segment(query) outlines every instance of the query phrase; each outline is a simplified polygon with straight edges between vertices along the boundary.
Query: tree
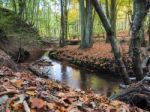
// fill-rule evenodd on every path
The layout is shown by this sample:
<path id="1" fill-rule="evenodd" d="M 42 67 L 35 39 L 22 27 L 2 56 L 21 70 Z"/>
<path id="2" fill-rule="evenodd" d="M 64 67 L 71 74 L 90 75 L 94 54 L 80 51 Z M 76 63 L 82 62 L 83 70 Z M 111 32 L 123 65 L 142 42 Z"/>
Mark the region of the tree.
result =
<path id="1" fill-rule="evenodd" d="M 106 15 L 109 21 L 110 18 L 109 15 L 109 7 L 108 0 L 105 0 L 105 5 Z M 109 39 L 107 35 L 106 36 L 106 43 L 110 42 L 109 41 Z"/>
<path id="2" fill-rule="evenodd" d="M 24 14 L 26 7 L 26 0 L 18 0 L 19 11 L 18 14 L 23 20 L 24 18 Z"/>
<path id="3" fill-rule="evenodd" d="M 85 1 L 85 0 L 79 0 L 80 11 L 80 15 L 81 31 L 81 42 L 80 47 L 83 48 L 88 48 L 92 46 L 92 36 L 93 26 L 91 25 L 93 25 L 92 21 L 93 23 L 92 16 L 92 9 L 91 0 L 86 0 L 86 3 Z M 86 7 L 85 5 L 86 4 Z"/>
<path id="4" fill-rule="evenodd" d="M 148 19 L 149 19 L 149 24 L 148 22 L 149 26 L 148 24 L 148 29 L 149 41 L 149 46 L 150 44 L 150 15 Z"/>
<path id="5" fill-rule="evenodd" d="M 146 1 L 136 0 L 134 0 L 135 8 L 133 21 L 132 28 L 132 42 L 133 46 L 132 44 L 133 55 L 132 59 L 133 63 L 133 67 L 134 73 L 136 76 L 136 78 L 138 81 L 142 79 L 143 77 L 143 70 L 141 65 L 142 61 L 141 56 L 141 49 L 140 51 L 141 43 L 141 38 L 140 34 L 141 36 L 141 31 L 140 31 L 143 26 L 143 23 L 148 11 L 147 7 L 146 6 Z"/>
<path id="6" fill-rule="evenodd" d="M 12 5 L 13 9 L 17 15 L 17 7 L 16 0 L 12 0 Z"/>
<path id="7" fill-rule="evenodd" d="M 65 27 L 64 31 L 65 29 L 65 35 L 64 33 L 66 40 L 68 36 L 68 0 L 64 0 L 65 4 L 64 2 L 64 17 Z"/>
<path id="8" fill-rule="evenodd" d="M 116 4 L 117 0 L 111 0 L 111 4 L 110 11 L 111 9 L 110 14 L 110 20 L 111 26 L 113 30 L 115 37 L 116 35 L 116 24 L 117 14 L 117 10 L 116 12 L 117 8 L 117 2 Z"/>
<path id="9" fill-rule="evenodd" d="M 120 51 L 119 46 L 117 42 L 117 40 L 115 36 L 115 33 L 114 33 L 110 24 L 108 21 L 108 20 L 104 14 L 103 10 L 102 9 L 97 0 L 92 0 L 93 5 L 103 25 L 103 27 L 104 27 L 110 42 L 112 47 L 112 50 L 113 52 L 118 65 L 119 68 L 120 66 L 121 74 L 121 75 L 125 84 L 129 84 L 130 82 L 129 76 L 128 75 L 127 70 L 123 61 L 121 52 Z"/>
<path id="10" fill-rule="evenodd" d="M 60 0 L 61 8 L 61 30 L 60 43 L 59 43 L 62 48 L 65 44 L 65 36 L 64 38 L 65 34 L 65 28 L 66 30 L 65 26 L 65 22 L 64 9 L 64 0 Z"/>

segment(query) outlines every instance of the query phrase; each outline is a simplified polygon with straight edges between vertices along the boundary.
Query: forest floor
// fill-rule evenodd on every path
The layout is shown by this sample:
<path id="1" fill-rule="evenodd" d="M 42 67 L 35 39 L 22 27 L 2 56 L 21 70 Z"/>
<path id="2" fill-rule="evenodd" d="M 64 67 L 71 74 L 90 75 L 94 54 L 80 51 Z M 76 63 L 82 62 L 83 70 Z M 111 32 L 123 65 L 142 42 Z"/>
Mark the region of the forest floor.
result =
<path id="1" fill-rule="evenodd" d="M 40 78 L 28 72 L 14 72 L 10 69 L 6 67 L 0 67 L 0 111 L 3 112 L 38 112 L 69 112 L 146 112 L 146 111 L 122 102 L 115 100 L 110 100 L 107 98 L 94 93 L 92 91 L 88 91 L 86 92 L 78 89 L 74 90 L 63 84 L 57 81 L 46 79 Z"/>
<path id="2" fill-rule="evenodd" d="M 96 42 L 91 48 L 85 49 L 81 49 L 80 50 L 79 45 L 69 45 L 62 48 L 59 48 L 51 50 L 49 54 L 50 57 L 56 59 L 63 61 L 68 61 L 66 62 L 72 63 L 79 66 L 86 68 L 91 71 L 93 71 L 97 70 L 102 72 L 115 73 L 118 71 L 119 72 L 115 63 L 114 56 L 112 52 L 110 44 L 107 44 L 103 42 Z M 124 44 L 121 44 L 121 48 L 124 57 L 124 61 L 126 62 L 129 72 L 131 72 L 132 74 L 131 67 L 131 61 L 128 55 L 128 49 L 129 49 L 127 44 L 126 43 L 122 43 Z"/>

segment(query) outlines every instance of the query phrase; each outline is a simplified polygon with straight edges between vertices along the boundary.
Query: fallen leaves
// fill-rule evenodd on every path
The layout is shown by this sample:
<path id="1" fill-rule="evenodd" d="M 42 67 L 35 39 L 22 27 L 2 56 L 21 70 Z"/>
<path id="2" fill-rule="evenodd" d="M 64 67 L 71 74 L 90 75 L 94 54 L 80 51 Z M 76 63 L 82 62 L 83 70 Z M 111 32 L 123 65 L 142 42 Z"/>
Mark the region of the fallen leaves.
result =
<path id="1" fill-rule="evenodd" d="M 14 86 L 18 88 L 21 88 L 24 82 L 22 81 L 24 80 L 19 80 L 21 79 L 17 80 L 13 80 L 11 81 Z"/>
<path id="2" fill-rule="evenodd" d="M 42 101 L 44 100 L 37 98 L 33 98 L 35 99 L 31 99 L 30 103 L 31 101 L 31 106 L 32 108 L 36 108 L 40 109 L 44 107 L 45 105 L 45 101 Z"/>
<path id="3" fill-rule="evenodd" d="M 14 112 L 12 111 L 21 112 L 144 112 L 144 111 L 138 108 L 134 107 L 134 108 L 124 103 L 117 101 L 112 101 L 105 97 L 100 96 L 91 91 L 86 92 L 78 89 L 74 90 L 65 85 L 61 84 L 60 82 L 47 79 L 40 78 L 31 74 L 27 73 L 16 73 L 5 67 L 0 67 L 0 71 L 4 73 L 5 79 L 3 78 L 0 79 L 0 85 L 4 85 L 6 86 L 1 86 L 0 91 L 0 108 L 4 108 L 3 109 L 2 111 L 7 112 Z M 7 74 L 6 76 L 5 74 L 6 72 Z M 7 79 L 7 81 L 4 80 Z"/>

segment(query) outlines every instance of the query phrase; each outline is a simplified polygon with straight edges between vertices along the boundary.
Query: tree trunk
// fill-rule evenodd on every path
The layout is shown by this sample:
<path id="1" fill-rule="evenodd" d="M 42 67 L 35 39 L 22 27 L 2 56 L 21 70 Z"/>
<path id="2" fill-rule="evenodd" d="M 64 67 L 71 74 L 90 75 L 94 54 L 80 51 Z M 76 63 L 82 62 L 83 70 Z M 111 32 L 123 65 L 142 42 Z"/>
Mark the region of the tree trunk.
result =
<path id="1" fill-rule="evenodd" d="M 115 36 L 116 38 L 116 21 L 117 15 L 116 8 L 117 8 L 116 4 L 117 0 L 111 0 L 111 6 L 110 11 L 111 9 L 110 13 L 111 17 L 110 20 L 111 26 Z"/>
<path id="2" fill-rule="evenodd" d="M 106 15 L 109 20 L 109 9 L 108 0 L 105 0 L 105 5 Z M 107 35 L 106 36 L 106 43 L 109 43 L 109 39 Z"/>
<path id="3" fill-rule="evenodd" d="M 150 15 L 149 18 L 149 24 L 148 29 L 149 41 L 149 46 L 150 44 Z"/>
<path id="4" fill-rule="evenodd" d="M 119 46 L 115 37 L 115 35 L 110 24 L 107 19 L 103 12 L 103 11 L 100 5 L 99 5 L 97 0 L 92 0 L 93 5 L 95 9 L 98 14 L 99 18 L 100 18 L 102 23 L 104 27 L 106 32 L 107 32 L 108 37 L 111 44 L 114 55 L 118 65 L 119 68 L 120 66 L 121 74 L 121 75 L 125 84 L 130 84 L 130 80 L 128 74 L 124 63 L 122 57 L 119 47 Z"/>
<path id="5" fill-rule="evenodd" d="M 92 39 L 93 25 L 92 13 L 92 9 L 91 0 L 86 0 L 86 9 L 84 5 L 84 0 L 80 0 L 80 15 L 81 29 L 81 43 L 80 47 L 83 48 L 88 48 L 92 46 Z"/>
<path id="6" fill-rule="evenodd" d="M 65 44 L 65 37 L 64 39 L 65 33 L 65 29 L 64 31 L 65 27 L 65 25 L 64 18 L 65 20 L 64 15 L 64 1 L 63 0 L 59 0 L 61 1 L 61 30 L 60 43 L 60 47 L 63 47 Z"/>
<path id="7" fill-rule="evenodd" d="M 86 48 L 88 48 L 92 46 L 92 30 L 93 32 L 92 28 L 93 29 L 92 25 L 93 27 L 93 23 L 92 19 L 93 21 L 92 16 L 92 9 L 91 0 L 86 0 L 86 14 L 87 12 L 86 17 L 87 15 L 86 19 L 87 17 L 86 24 L 86 28 L 85 29 L 86 33 L 85 31 L 85 36 L 86 40 L 85 38 L 86 44 Z"/>
<path id="8" fill-rule="evenodd" d="M 142 47 L 146 47 L 146 42 L 144 32 L 144 26 L 142 26 L 140 30 L 141 45 Z"/>
<path id="9" fill-rule="evenodd" d="M 81 32 L 81 41 L 80 46 L 81 48 L 85 48 L 86 44 L 85 43 L 85 11 L 84 0 L 79 0 L 80 12 L 80 18 Z"/>
<path id="10" fill-rule="evenodd" d="M 136 76 L 137 81 L 141 80 L 143 77 L 143 70 L 141 64 L 142 63 L 140 50 L 141 44 L 140 39 L 141 41 L 140 31 L 143 25 L 144 19 L 147 13 L 146 6 L 146 1 L 137 0 L 133 1 L 135 2 L 135 13 L 133 21 L 132 30 L 132 34 L 133 54 L 132 60 L 133 62 L 133 69 Z"/>
<path id="11" fill-rule="evenodd" d="M 65 37 L 67 40 L 68 36 L 68 7 L 67 9 L 68 5 L 68 0 L 64 0 L 65 4 L 64 2 L 64 15 L 65 27 L 64 31 L 65 29 Z"/>

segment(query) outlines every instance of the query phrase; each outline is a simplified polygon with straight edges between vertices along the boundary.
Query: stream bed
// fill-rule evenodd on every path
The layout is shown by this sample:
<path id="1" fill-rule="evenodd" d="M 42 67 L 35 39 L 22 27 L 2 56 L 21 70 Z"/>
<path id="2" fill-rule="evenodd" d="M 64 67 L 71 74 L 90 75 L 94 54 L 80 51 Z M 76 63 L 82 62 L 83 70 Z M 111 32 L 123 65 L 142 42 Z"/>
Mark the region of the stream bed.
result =
<path id="1" fill-rule="evenodd" d="M 119 85 L 121 81 L 111 74 L 104 74 L 96 72 L 90 72 L 81 68 L 74 67 L 64 62 L 57 61 L 49 58 L 47 54 L 46 52 L 45 55 L 40 59 L 44 59 L 52 62 L 52 66 L 47 66 L 43 67 L 43 70 L 47 73 L 49 78 L 60 81 L 61 82 L 69 86 L 74 89 L 81 89 L 87 91 L 85 90 L 91 89 L 95 91 L 97 93 L 102 95 L 109 96 L 119 91 Z"/>

